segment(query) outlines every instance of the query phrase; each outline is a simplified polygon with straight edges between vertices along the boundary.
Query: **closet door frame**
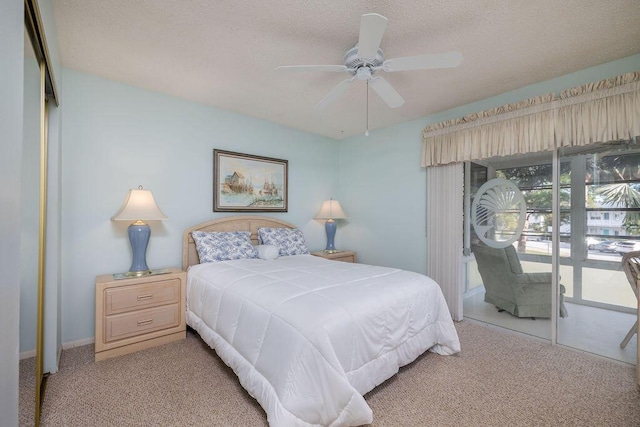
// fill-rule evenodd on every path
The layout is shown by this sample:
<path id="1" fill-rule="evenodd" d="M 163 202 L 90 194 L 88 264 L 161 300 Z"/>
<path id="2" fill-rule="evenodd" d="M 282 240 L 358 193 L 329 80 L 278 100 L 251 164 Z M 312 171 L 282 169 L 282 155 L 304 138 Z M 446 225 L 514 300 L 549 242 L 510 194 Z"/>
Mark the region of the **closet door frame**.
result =
<path id="1" fill-rule="evenodd" d="M 37 0 L 24 0 L 24 22 L 26 31 L 29 36 L 29 41 L 24 40 L 32 44 L 40 70 L 40 118 L 39 122 L 40 134 L 40 145 L 39 216 L 38 249 L 37 313 L 36 352 L 36 381 L 34 401 L 35 410 L 34 425 L 39 426 L 41 406 L 46 378 L 43 372 L 44 318 L 44 300 L 46 252 L 47 189 L 48 137 L 48 107 L 50 101 L 59 106 L 55 81 L 40 12 Z"/>

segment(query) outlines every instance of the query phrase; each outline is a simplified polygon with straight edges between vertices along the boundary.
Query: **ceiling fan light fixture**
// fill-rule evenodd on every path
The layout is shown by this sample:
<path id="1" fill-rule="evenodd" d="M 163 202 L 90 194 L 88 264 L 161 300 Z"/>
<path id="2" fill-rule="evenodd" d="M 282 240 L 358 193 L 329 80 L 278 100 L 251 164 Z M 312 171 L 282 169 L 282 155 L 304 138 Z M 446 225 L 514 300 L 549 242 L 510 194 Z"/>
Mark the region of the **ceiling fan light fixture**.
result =
<path id="1" fill-rule="evenodd" d="M 363 81 L 368 81 L 372 76 L 372 71 L 369 67 L 365 66 L 361 66 L 363 67 L 358 68 L 356 72 L 356 76 L 358 80 Z"/>

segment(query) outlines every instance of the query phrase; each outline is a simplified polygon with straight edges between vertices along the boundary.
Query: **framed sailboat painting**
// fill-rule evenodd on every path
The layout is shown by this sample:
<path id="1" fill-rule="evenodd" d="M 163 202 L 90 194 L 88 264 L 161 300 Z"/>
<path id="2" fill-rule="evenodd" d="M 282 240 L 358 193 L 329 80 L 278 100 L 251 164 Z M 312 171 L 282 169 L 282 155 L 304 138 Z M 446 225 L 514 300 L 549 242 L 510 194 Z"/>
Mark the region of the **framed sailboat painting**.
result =
<path id="1" fill-rule="evenodd" d="M 214 149 L 213 180 L 213 212 L 288 212 L 288 161 L 285 160 Z"/>

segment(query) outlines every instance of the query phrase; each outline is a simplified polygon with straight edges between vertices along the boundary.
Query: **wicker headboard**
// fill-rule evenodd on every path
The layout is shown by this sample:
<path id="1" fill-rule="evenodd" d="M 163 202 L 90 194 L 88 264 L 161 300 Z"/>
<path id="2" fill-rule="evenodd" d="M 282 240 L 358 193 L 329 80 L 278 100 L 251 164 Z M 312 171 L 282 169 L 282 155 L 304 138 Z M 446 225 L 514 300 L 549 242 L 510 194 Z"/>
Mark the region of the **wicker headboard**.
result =
<path id="1" fill-rule="evenodd" d="M 199 259 L 193 238 L 190 234 L 194 231 L 223 232 L 222 231 L 251 231 L 251 239 L 255 246 L 258 244 L 258 229 L 262 227 L 283 228 L 298 228 L 295 226 L 283 221 L 267 217 L 257 216 L 232 216 L 214 220 L 196 225 L 185 230 L 183 234 L 183 258 L 182 267 L 185 271 L 191 265 L 199 264 Z"/>

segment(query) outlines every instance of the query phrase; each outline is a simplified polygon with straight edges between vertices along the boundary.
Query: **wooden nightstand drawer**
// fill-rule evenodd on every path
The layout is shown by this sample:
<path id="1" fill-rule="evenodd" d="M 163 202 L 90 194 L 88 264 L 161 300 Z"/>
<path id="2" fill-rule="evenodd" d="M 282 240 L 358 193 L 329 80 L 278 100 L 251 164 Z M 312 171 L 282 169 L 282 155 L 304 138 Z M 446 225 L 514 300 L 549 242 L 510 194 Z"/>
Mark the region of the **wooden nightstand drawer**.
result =
<path id="1" fill-rule="evenodd" d="M 355 262 L 355 256 L 352 252 L 351 254 L 343 255 L 336 256 L 329 259 L 331 259 L 337 261 L 353 263 Z"/>
<path id="2" fill-rule="evenodd" d="M 173 327 L 180 326 L 180 304 L 171 305 L 159 307 L 106 317 L 105 330 L 105 342 L 110 342 Z"/>
<path id="3" fill-rule="evenodd" d="M 126 312 L 134 310 L 149 308 L 167 304 L 176 303 L 180 302 L 180 286 L 181 284 L 179 279 L 172 279 L 146 284 L 133 285 L 125 287 L 115 288 L 105 290 L 105 314 L 109 315 Z"/>
<path id="4" fill-rule="evenodd" d="M 356 263 L 357 261 L 356 257 L 356 253 L 352 251 L 342 251 L 331 253 L 327 253 L 323 251 L 316 252 L 312 252 L 311 255 L 312 255 L 335 261 L 347 262 L 352 263 Z"/>

